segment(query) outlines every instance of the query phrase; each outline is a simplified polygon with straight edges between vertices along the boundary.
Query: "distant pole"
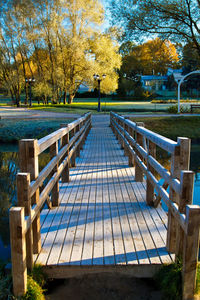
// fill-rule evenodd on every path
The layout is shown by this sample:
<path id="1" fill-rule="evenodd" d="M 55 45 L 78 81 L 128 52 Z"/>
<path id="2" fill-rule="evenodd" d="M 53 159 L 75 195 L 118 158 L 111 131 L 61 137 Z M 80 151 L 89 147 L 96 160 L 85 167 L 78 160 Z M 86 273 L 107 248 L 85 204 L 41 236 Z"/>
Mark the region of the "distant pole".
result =
<path id="1" fill-rule="evenodd" d="M 106 75 L 104 74 L 101 76 L 97 74 L 94 74 L 93 76 L 94 80 L 97 80 L 98 84 L 98 106 L 97 111 L 100 112 L 101 112 L 101 92 L 100 87 L 102 79 L 105 79 Z"/>
<path id="2" fill-rule="evenodd" d="M 193 74 L 200 74 L 200 70 L 195 70 L 197 71 L 193 71 L 187 74 L 180 79 L 181 80 L 177 82 L 178 84 L 178 113 L 180 113 L 180 99 L 181 89 L 181 85 L 186 77 L 187 77 Z"/>
<path id="3" fill-rule="evenodd" d="M 102 80 L 98 79 L 98 112 L 102 111 L 101 110 L 101 98 L 100 85 L 101 81 Z"/>
<path id="4" fill-rule="evenodd" d="M 30 79 L 26 78 L 25 81 L 27 82 L 29 90 L 29 98 L 30 108 L 32 105 L 32 85 L 35 81 L 35 79 L 33 78 L 28 78 Z"/>
<path id="5" fill-rule="evenodd" d="M 180 113 L 180 87 L 182 82 L 180 80 L 178 83 L 178 113 Z"/>
<path id="6" fill-rule="evenodd" d="M 32 105 L 32 86 L 30 82 L 29 83 L 29 94 L 30 108 Z"/>

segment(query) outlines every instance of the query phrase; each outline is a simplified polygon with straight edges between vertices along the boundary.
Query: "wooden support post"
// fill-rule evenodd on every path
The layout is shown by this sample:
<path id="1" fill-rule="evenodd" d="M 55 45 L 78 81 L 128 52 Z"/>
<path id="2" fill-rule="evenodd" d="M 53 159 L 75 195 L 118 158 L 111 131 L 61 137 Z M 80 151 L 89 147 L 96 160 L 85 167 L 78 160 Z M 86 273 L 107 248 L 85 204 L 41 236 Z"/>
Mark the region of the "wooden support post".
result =
<path id="1" fill-rule="evenodd" d="M 54 186 L 51 192 L 51 196 L 52 206 L 55 207 L 59 205 L 59 181 L 57 181 Z M 58 154 L 58 141 L 56 142 L 50 146 L 50 154 L 51 158 L 52 158 Z M 53 168 L 52 174 L 58 171 L 58 165 L 57 163 L 54 169 Z"/>
<path id="2" fill-rule="evenodd" d="M 153 206 L 154 204 L 154 196 L 155 198 L 154 191 L 154 187 L 148 178 L 147 179 L 147 186 L 146 197 L 146 201 L 148 205 Z M 156 144 L 155 144 L 149 140 L 148 141 L 148 155 L 150 155 L 155 158 L 156 158 Z M 155 172 L 153 167 L 147 162 L 147 167 L 150 172 L 154 175 L 155 175 Z"/>
<path id="3" fill-rule="evenodd" d="M 20 171 L 30 173 L 30 179 L 31 181 L 35 180 L 38 176 L 39 169 L 38 162 L 38 141 L 33 139 L 23 139 L 25 140 L 20 140 L 19 145 L 19 161 Z M 41 244 L 40 223 L 40 214 L 38 214 L 38 215 L 35 219 L 32 226 L 33 234 L 33 253 L 35 254 L 40 252 L 41 248 Z M 33 196 L 31 200 L 31 204 L 36 204 L 39 200 L 39 190 L 38 188 L 36 192 Z"/>
<path id="4" fill-rule="evenodd" d="M 16 180 L 17 184 L 17 193 L 18 205 L 25 208 L 25 216 L 31 216 L 31 200 L 29 191 L 30 183 L 30 174 L 28 173 L 18 173 L 17 176 Z M 33 264 L 33 243 L 32 228 L 32 224 L 31 224 L 29 229 L 26 234 L 26 257 L 27 267 L 31 270 L 32 270 Z"/>
<path id="5" fill-rule="evenodd" d="M 76 153 L 75 151 L 71 158 L 71 167 L 76 167 Z M 72 138 L 75 134 L 75 127 L 71 132 Z"/>
<path id="6" fill-rule="evenodd" d="M 13 290 L 14 295 L 18 297 L 18 296 L 22 296 L 26 293 L 27 287 L 27 277 L 26 254 L 25 236 L 24 215 L 24 208 L 22 207 L 12 207 L 9 214 L 10 232 L 11 252 L 12 268 Z"/>
<path id="7" fill-rule="evenodd" d="M 114 128 L 114 133 L 118 142 L 119 144 L 120 142 L 119 135 L 115 127 Z M 117 123 L 118 124 L 117 120 L 115 120 Z M 116 126 L 116 124 L 113 125 Z"/>
<path id="8" fill-rule="evenodd" d="M 143 173 L 140 167 L 136 161 L 135 162 L 135 181 L 138 182 L 143 182 Z M 136 141 L 139 145 L 143 146 L 143 136 L 137 132 L 137 129 L 136 132 Z M 142 123 L 137 123 L 137 126 L 144 126 L 144 124 Z M 141 156 L 136 149 L 136 153 L 141 159 Z"/>
<path id="9" fill-rule="evenodd" d="M 193 196 L 194 178 L 194 172 L 190 171 L 182 171 L 181 174 L 180 182 L 181 184 L 181 189 L 179 207 L 179 212 L 185 214 L 186 210 L 186 205 L 188 205 L 192 204 L 193 200 Z M 176 258 L 178 257 L 182 257 L 183 253 L 183 247 L 184 233 L 180 225 L 177 226 L 176 237 Z"/>
<path id="10" fill-rule="evenodd" d="M 125 156 L 129 156 L 129 151 L 125 143 L 124 144 L 124 154 Z M 126 138 L 125 135 L 125 131 L 128 132 L 128 127 L 125 123 L 124 126 L 124 134 L 123 132 L 124 138 Z"/>
<path id="11" fill-rule="evenodd" d="M 85 142 L 85 136 L 84 136 L 80 144 L 80 150 L 83 150 L 84 140 Z M 85 126 L 86 122 L 84 120 L 80 125 L 80 129 Z"/>
<path id="12" fill-rule="evenodd" d="M 114 118 L 112 115 L 111 120 L 111 128 L 115 136 L 116 136 L 116 131 L 114 125 L 115 127 L 114 122 Z"/>
<path id="13" fill-rule="evenodd" d="M 70 179 L 69 176 L 70 163 L 68 163 L 64 169 L 62 173 L 62 177 L 61 178 L 63 183 L 65 182 L 69 182 Z M 69 131 L 62 139 L 62 147 L 68 144 L 69 144 Z M 67 150 L 66 155 L 67 157 L 69 153 L 69 150 Z M 67 123 L 65 127 L 68 127 Z"/>
<path id="14" fill-rule="evenodd" d="M 182 298 L 183 300 L 187 300 L 194 299 L 194 295 L 196 283 L 196 272 L 198 259 L 199 245 L 199 225 L 200 211 L 200 207 L 198 206 L 192 206 L 188 205 L 187 207 L 186 205 L 186 222 L 188 225 L 187 232 L 188 233 L 184 235 L 183 250 L 183 268 L 182 273 L 183 283 L 183 287 L 182 291 L 183 293 Z"/>
<path id="15" fill-rule="evenodd" d="M 172 154 L 171 165 L 171 174 L 172 178 L 175 178 L 180 179 L 180 174 L 181 170 L 187 170 L 189 169 L 190 157 L 190 147 L 191 143 L 190 139 L 186 138 L 179 137 L 177 140 L 178 144 L 173 155 Z M 177 223 L 175 219 L 172 215 L 170 211 L 168 213 L 168 220 L 167 241 L 167 247 L 168 251 L 175 253 L 176 251 L 176 237 Z M 179 204 L 180 200 L 180 199 L 179 195 L 175 193 L 171 188 L 170 191 L 170 200 L 178 204 Z"/>
<path id="16" fill-rule="evenodd" d="M 121 137 L 120 136 L 121 149 L 125 150 L 125 146 L 124 139 Z M 123 131 L 121 132 L 124 137 L 125 125 L 123 122 L 119 121 L 118 124 L 119 122 L 119 126 L 120 124 L 123 129 Z"/>
<path id="17" fill-rule="evenodd" d="M 129 154 L 129 166 L 132 167 L 135 165 L 134 158 L 134 157 L 130 151 Z M 128 131 L 131 137 L 134 138 L 134 131 L 130 126 L 128 130 Z M 134 150 L 135 152 L 135 149 Z"/>
<path id="18" fill-rule="evenodd" d="M 77 147 L 76 153 L 76 157 L 80 157 L 80 143 Z M 76 133 L 80 131 L 80 125 L 79 123 L 76 129 Z"/>
<path id="19" fill-rule="evenodd" d="M 72 156 L 71 161 L 71 165 L 72 167 L 76 167 L 76 152 L 74 152 L 74 154 Z"/>

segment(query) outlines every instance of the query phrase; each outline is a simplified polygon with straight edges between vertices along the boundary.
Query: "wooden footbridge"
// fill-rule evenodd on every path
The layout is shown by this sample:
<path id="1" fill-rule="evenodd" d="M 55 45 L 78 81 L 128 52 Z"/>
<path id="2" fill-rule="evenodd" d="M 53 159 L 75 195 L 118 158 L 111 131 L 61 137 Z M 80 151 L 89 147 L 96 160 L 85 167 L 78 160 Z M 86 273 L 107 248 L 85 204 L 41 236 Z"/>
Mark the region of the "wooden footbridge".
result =
<path id="1" fill-rule="evenodd" d="M 10 229 L 11 239 L 13 283 L 15 296 L 25 294 L 27 282 L 27 268 L 31 269 L 36 262 L 42 264 L 47 275 L 52 278 L 64 278 L 92 273 L 107 272 L 119 272 L 138 277 L 150 277 L 165 263 L 172 263 L 178 256 L 183 258 L 183 299 L 193 299 L 199 243 L 200 207 L 192 205 L 192 201 L 194 174 L 189 170 L 190 148 L 190 140 L 186 138 L 180 138 L 175 142 L 159 135 L 144 128 L 144 123 L 135 123 L 112 112 L 110 116 L 93 116 L 89 113 L 69 124 L 63 124 L 61 129 L 39 140 L 21 140 L 19 146 L 20 168 L 21 172 L 17 176 L 18 206 L 10 209 Z M 171 163 L 168 171 L 158 160 L 161 149 L 166 152 Z M 40 154 L 49 149 L 51 159 L 43 169 L 40 168 Z M 161 198 L 168 208 L 168 214 L 163 210 L 160 204 Z"/>

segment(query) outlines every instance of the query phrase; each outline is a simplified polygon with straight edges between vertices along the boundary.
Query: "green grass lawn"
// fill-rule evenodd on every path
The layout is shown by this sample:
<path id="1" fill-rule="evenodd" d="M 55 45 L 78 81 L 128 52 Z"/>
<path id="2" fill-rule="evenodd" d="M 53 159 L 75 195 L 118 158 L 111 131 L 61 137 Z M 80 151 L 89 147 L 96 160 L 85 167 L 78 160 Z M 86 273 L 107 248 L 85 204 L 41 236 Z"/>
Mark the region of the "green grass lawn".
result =
<path id="1" fill-rule="evenodd" d="M 148 114 L 157 113 L 167 113 L 167 109 L 175 103 L 159 103 L 160 100 L 156 99 L 156 100 L 149 101 L 141 99 L 140 101 L 123 99 L 117 100 L 113 100 L 110 98 L 101 97 L 101 113 L 109 113 L 110 111 L 114 111 L 122 114 L 135 113 L 133 112 L 140 113 Z M 72 104 L 50 104 L 46 105 L 40 104 L 33 100 L 31 109 L 43 110 L 47 111 L 56 112 L 62 112 L 79 114 L 83 114 L 87 111 L 91 111 L 94 114 L 98 113 L 97 110 L 98 102 L 98 98 L 75 98 Z M 0 96 L 0 106 L 12 105 L 11 98 L 7 97 Z M 22 95 L 22 107 L 24 104 L 24 95 Z M 188 104 L 190 101 L 188 98 Z M 183 104 L 187 106 L 187 103 Z"/>
<path id="2" fill-rule="evenodd" d="M 50 118 L 52 119 L 11 119 L 5 120 L 7 119 L 0 120 L 0 142 L 3 143 L 17 143 L 19 139 L 27 138 L 34 139 L 32 138 L 39 139 L 47 135 L 56 130 L 60 128 L 60 124 L 64 123 L 68 123 L 72 122 L 72 119 L 69 120 L 65 119 L 56 119 Z"/>
<path id="3" fill-rule="evenodd" d="M 149 101 L 114 101 L 106 99 L 101 99 L 101 109 L 102 113 L 108 113 L 111 111 L 122 113 L 126 113 L 141 112 L 147 113 L 148 112 L 152 113 L 159 112 L 166 112 L 167 108 L 173 104 L 154 104 Z M 55 105 L 50 104 L 45 106 L 41 104 L 41 105 L 34 103 L 32 109 L 41 109 L 47 111 L 61 112 L 72 113 L 83 113 L 89 110 L 93 113 L 97 113 L 97 106 L 98 104 L 97 99 L 76 99 L 72 104 L 68 104 L 64 105 L 63 104 Z"/>
<path id="4" fill-rule="evenodd" d="M 200 154 L 199 156 L 200 150 L 200 117 L 187 117 L 162 117 L 140 118 L 136 118 L 138 119 L 131 118 L 132 121 L 140 121 L 145 123 L 145 127 L 166 137 L 167 137 L 176 141 L 178 137 L 186 137 L 191 138 L 191 162 L 190 169 L 198 173 L 200 169 Z"/>
<path id="5" fill-rule="evenodd" d="M 170 117 L 162 117 L 140 118 L 136 118 L 138 119 L 131 118 L 131 120 L 136 121 L 140 121 L 145 123 L 145 127 L 162 135 L 170 138 L 176 140 L 178 136 L 179 137 L 188 137 L 192 139 L 200 139 L 200 117 L 187 116 L 181 117 L 172 117 L 168 116 Z"/>
<path id="6" fill-rule="evenodd" d="M 169 104 L 161 103 L 151 103 L 151 101 L 141 100 L 142 101 L 128 100 L 130 101 L 124 100 L 113 100 L 110 98 L 101 98 L 101 109 L 102 113 L 108 113 L 111 111 L 115 111 L 121 113 L 144 112 L 164 112 L 172 104 L 168 103 Z M 73 103 L 64 105 L 63 103 L 54 105 L 53 104 L 43 105 L 42 103 L 38 105 L 38 103 L 34 101 L 31 109 L 42 109 L 46 111 L 62 112 L 73 113 L 77 113 L 82 114 L 89 110 L 93 113 L 97 113 L 98 99 L 96 98 L 75 98 Z M 8 106 L 13 104 L 10 98 L 1 96 L 0 99 L 0 106 Z M 22 106 L 24 102 L 24 96 L 22 96 Z"/>

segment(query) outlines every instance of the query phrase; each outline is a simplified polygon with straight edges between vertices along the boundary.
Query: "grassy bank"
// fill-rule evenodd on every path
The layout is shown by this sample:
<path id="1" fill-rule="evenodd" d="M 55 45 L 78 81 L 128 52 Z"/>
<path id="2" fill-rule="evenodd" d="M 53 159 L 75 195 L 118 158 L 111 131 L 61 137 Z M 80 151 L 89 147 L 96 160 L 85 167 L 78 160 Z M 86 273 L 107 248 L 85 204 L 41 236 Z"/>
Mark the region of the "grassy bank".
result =
<path id="1" fill-rule="evenodd" d="M 3 143 L 17 143 L 19 139 L 28 138 L 26 139 L 33 138 L 38 139 L 60 128 L 60 124 L 63 123 L 67 123 L 72 122 L 72 120 L 62 119 L 11 119 L 9 120 L 0 120 L 0 142 Z"/>
<path id="2" fill-rule="evenodd" d="M 164 112 L 173 104 L 169 103 L 151 103 L 151 101 L 113 101 L 109 99 L 101 99 L 101 109 L 102 113 L 113 111 L 122 113 L 143 112 Z M 72 104 L 68 104 L 64 105 L 63 104 L 55 105 L 50 104 L 48 105 L 39 105 L 35 103 L 31 109 L 41 109 L 47 111 L 63 112 L 74 113 L 81 113 L 85 112 L 89 110 L 93 113 L 97 113 L 97 108 L 98 104 L 97 99 L 76 99 Z"/>
<path id="3" fill-rule="evenodd" d="M 176 141 L 178 137 L 186 137 L 191 138 L 191 158 L 190 167 L 192 171 L 199 172 L 200 170 L 200 154 L 199 156 L 200 150 L 200 117 L 192 117 L 163 117 L 141 118 L 136 118 L 138 119 L 131 118 L 132 121 L 138 122 L 140 121 L 145 123 L 145 127 L 153 131 Z"/>
<path id="4" fill-rule="evenodd" d="M 179 137 L 188 137 L 192 139 L 200 139 L 200 117 L 196 117 L 190 116 L 192 117 L 187 117 L 183 116 L 185 117 L 163 117 L 141 118 L 136 118 L 138 119 L 131 118 L 132 121 L 139 122 L 143 122 L 145 123 L 145 127 L 162 135 L 172 139 L 175 140 Z"/>

